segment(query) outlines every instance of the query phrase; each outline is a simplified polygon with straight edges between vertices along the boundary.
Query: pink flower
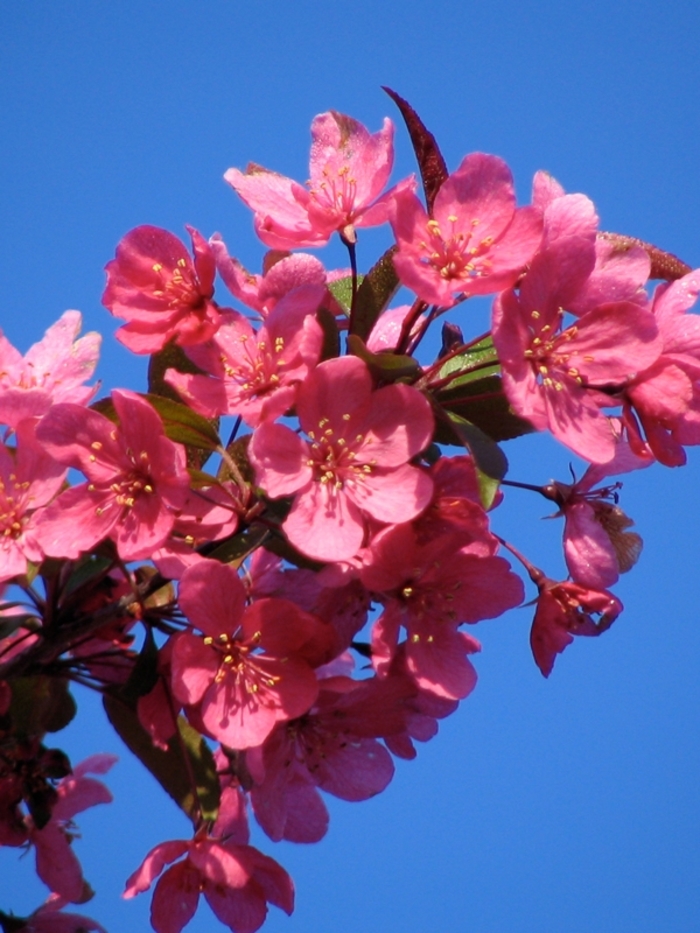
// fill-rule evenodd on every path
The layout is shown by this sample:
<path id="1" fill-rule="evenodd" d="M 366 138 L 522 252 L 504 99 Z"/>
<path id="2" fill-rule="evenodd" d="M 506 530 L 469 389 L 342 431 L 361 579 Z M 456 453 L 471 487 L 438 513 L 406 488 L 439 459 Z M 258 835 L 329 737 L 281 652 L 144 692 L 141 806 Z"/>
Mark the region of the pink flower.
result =
<path id="1" fill-rule="evenodd" d="M 323 343 L 323 331 L 314 317 L 326 290 L 321 286 L 307 285 L 296 289 L 278 302 L 261 329 L 257 333 L 240 313 L 230 312 L 222 316 L 222 324 L 214 338 L 207 343 L 188 350 L 188 355 L 198 367 L 210 375 L 184 374 L 171 369 L 166 372 L 166 379 L 192 408 L 209 418 L 222 414 L 239 414 L 252 427 L 264 420 L 274 420 L 294 405 L 298 386 L 319 361 Z"/>
<path id="2" fill-rule="evenodd" d="M 180 604 L 183 611 L 204 637 L 185 632 L 174 637 L 172 645 L 172 684 L 175 697 L 184 705 L 197 707 L 204 726 L 213 737 L 230 748 L 240 749 L 262 743 L 277 723 L 302 715 L 311 707 L 318 693 L 318 685 L 311 663 L 322 658 L 326 633 L 324 624 L 286 600 L 262 599 L 245 609 L 246 591 L 233 568 L 214 561 L 203 561 L 185 571 L 180 584 Z"/>
<path id="3" fill-rule="evenodd" d="M 184 244 L 172 234 L 158 227 L 145 225 L 133 229 L 123 237 L 117 247 L 116 258 L 106 265 L 108 280 L 102 299 L 103 303 L 114 315 L 127 321 L 116 333 L 117 338 L 134 353 L 151 354 L 161 350 L 170 339 L 182 346 L 189 346 L 209 339 L 217 330 L 219 323 L 219 310 L 212 300 L 216 265 L 208 243 L 195 229 L 188 227 L 192 242 L 194 260 L 190 257 Z"/>
<path id="4" fill-rule="evenodd" d="M 68 901 L 81 903 L 90 896 L 83 877 L 81 867 L 71 847 L 73 823 L 72 818 L 78 813 L 98 804 L 111 802 L 112 796 L 103 783 L 87 775 L 106 773 L 117 760 L 114 755 L 98 754 L 86 759 L 76 766 L 71 774 L 57 785 L 57 801 L 53 806 L 49 822 L 39 830 L 30 824 L 30 839 L 36 849 L 36 868 L 38 876 L 52 891 Z"/>
<path id="5" fill-rule="evenodd" d="M 356 242 L 355 228 L 382 224 L 388 220 L 388 204 L 392 191 L 379 198 L 389 178 L 393 162 L 393 124 L 386 118 L 382 130 L 372 135 L 357 121 L 333 110 L 313 118 L 311 129 L 312 141 L 308 187 L 256 165 L 249 166 L 245 173 L 233 168 L 225 172 L 225 179 L 255 213 L 255 230 L 264 244 L 277 249 L 325 245 L 336 230 L 350 243 Z"/>
<path id="6" fill-rule="evenodd" d="M 186 568 L 203 559 L 198 550 L 202 545 L 216 541 L 235 533 L 238 523 L 238 516 L 246 510 L 240 498 L 240 489 L 234 483 L 225 481 L 208 487 L 202 486 L 189 490 L 184 504 L 177 513 L 171 534 L 161 547 L 150 556 L 160 572 L 170 580 L 180 579 Z"/>
<path id="7" fill-rule="evenodd" d="M 564 551 L 567 567 L 574 581 L 584 586 L 600 590 L 605 589 L 617 582 L 619 575 L 631 569 L 639 558 L 643 544 L 640 535 L 626 530 L 635 523 L 619 508 L 617 492 L 620 483 L 597 489 L 592 488 L 605 477 L 649 466 L 654 461 L 650 454 L 643 458 L 636 456 L 625 442 L 619 441 L 615 457 L 606 465 L 589 467 L 581 479 L 573 484 L 553 482 L 542 491 L 559 505 L 561 515 L 565 518 Z"/>
<path id="8" fill-rule="evenodd" d="M 382 792 L 393 777 L 394 769 L 390 754 L 376 739 L 387 734 L 396 734 L 407 728 L 403 700 L 416 693 L 408 683 L 392 679 L 355 681 L 343 675 L 321 680 L 318 700 L 306 715 L 289 723 L 278 726 L 261 747 L 249 750 L 246 756 L 246 763 L 256 783 L 251 792 L 251 801 L 256 818 L 267 834 L 275 841 L 317 842 L 326 834 L 328 814 L 317 787 L 348 802 L 364 800 Z"/>
<path id="9" fill-rule="evenodd" d="M 91 918 L 76 914 L 63 912 L 61 907 L 65 906 L 65 899 L 53 893 L 43 905 L 31 914 L 26 920 L 23 926 L 17 928 L 18 933 L 91 933 L 106 933 L 105 929 L 98 923 Z"/>
<path id="10" fill-rule="evenodd" d="M 35 511 L 45 505 L 59 492 L 67 470 L 50 457 L 36 440 L 34 422 L 24 421 L 17 425 L 17 448 L 10 448 L 0 443 L 0 583 L 26 573 L 28 561 L 41 563 L 45 554 L 34 537 Z"/>
<path id="11" fill-rule="evenodd" d="M 595 265 L 574 296 L 569 298 L 567 310 L 579 316 L 602 304 L 611 302 L 628 301 L 647 307 L 648 299 L 644 286 L 649 277 L 651 263 L 648 253 L 640 246 L 622 247 L 598 232 L 599 220 L 592 202 L 584 194 L 566 194 L 561 186 L 547 172 L 536 172 L 533 182 L 532 203 L 544 213 L 544 231 L 541 249 L 545 251 L 560 239 L 576 237 L 582 255 L 590 255 L 590 248 L 594 247 Z"/>
<path id="12" fill-rule="evenodd" d="M 100 334 L 92 332 L 77 340 L 83 318 L 78 311 L 66 311 L 59 320 L 47 330 L 43 339 L 32 346 L 24 357 L 14 348 L 0 332 L 0 422 L 14 428 L 23 420 L 45 414 L 53 403 L 70 402 L 81 405 L 87 404 L 95 393 L 97 386 L 83 386 L 84 382 L 92 376 L 98 359 L 101 340 Z"/>
<path id="13" fill-rule="evenodd" d="M 683 445 L 700 445 L 700 316 L 685 313 L 696 303 L 700 287 L 700 270 L 695 270 L 677 281 L 657 287 L 652 309 L 660 333 L 661 353 L 649 368 L 638 373 L 626 386 L 622 385 L 612 397 L 611 405 L 623 400 L 623 422 L 631 445 L 638 454 L 645 446 L 638 420 L 648 444 L 658 461 L 668 466 L 678 466 L 687 462 Z"/>
<path id="14" fill-rule="evenodd" d="M 248 451 L 259 483 L 272 499 L 294 494 L 294 502 L 284 525 L 289 540 L 306 555 L 331 562 L 353 558 L 363 542 L 366 518 L 388 523 L 407 521 L 419 514 L 431 500 L 432 482 L 424 472 L 408 463 L 428 445 L 433 433 L 433 416 L 428 402 L 416 389 L 397 383 L 373 392 L 370 374 L 365 364 L 355 356 L 328 360 L 317 367 L 299 389 L 296 409 L 308 442 L 283 425 L 263 423 L 254 434 Z"/>
<path id="15" fill-rule="evenodd" d="M 530 635 L 530 642 L 535 662 L 544 676 L 548 677 L 552 670 L 556 655 L 562 652 L 573 640 L 573 636 L 598 636 L 610 627 L 623 609 L 621 602 L 611 592 L 585 587 L 572 582 L 557 583 L 540 573 L 536 580 L 539 590 L 536 611 Z M 594 620 L 593 615 L 599 616 L 598 622 Z"/>
<path id="16" fill-rule="evenodd" d="M 80 469 L 88 478 L 88 482 L 69 489 L 43 511 L 36 524 L 36 538 L 45 553 L 58 557 L 76 558 L 106 537 L 113 537 L 123 561 L 147 558 L 170 535 L 175 519 L 174 511 L 183 505 L 189 485 L 183 448 L 166 438 L 160 418 L 149 404 L 134 393 L 116 389 L 112 396 L 120 426 L 97 412 L 70 404 L 55 405 L 37 427 L 37 436 L 49 454 L 60 463 Z"/>
<path id="17" fill-rule="evenodd" d="M 408 523 L 379 532 L 365 553 L 360 578 L 368 590 L 380 596 L 385 607 L 372 632 L 372 662 L 379 674 L 386 675 L 396 654 L 400 626 L 406 629 L 406 669 L 421 689 L 449 699 L 463 699 L 475 687 L 476 675 L 467 655 L 480 650 L 479 644 L 470 636 L 456 630 L 459 625 L 497 616 L 520 603 L 523 597 L 522 583 L 503 558 L 484 554 L 481 525 L 473 540 L 446 531 L 424 543 L 420 542 L 414 528 Z"/>
<path id="18" fill-rule="evenodd" d="M 456 295 L 467 296 L 494 293 L 510 286 L 516 281 L 539 245 L 542 237 L 542 219 L 540 210 L 532 207 L 516 209 L 512 176 L 505 162 L 496 156 L 474 153 L 467 156 L 442 185 L 435 199 L 432 216 L 428 216 L 418 198 L 408 189 L 396 194 L 391 220 L 399 250 L 394 259 L 396 270 L 402 282 L 426 302 L 443 306 L 453 305 Z"/>
<path id="19" fill-rule="evenodd" d="M 285 251 L 271 252 L 266 255 L 264 275 L 253 274 L 246 270 L 238 260 L 230 256 L 220 234 L 214 234 L 210 239 L 209 244 L 215 258 L 218 272 L 232 295 L 265 318 L 272 310 L 278 301 L 296 289 L 305 286 L 320 286 L 324 288 L 324 293 L 330 302 L 330 294 L 327 290 L 327 273 L 322 263 L 311 254 L 301 253 L 292 254 Z"/>
<path id="20" fill-rule="evenodd" d="M 493 312 L 493 338 L 503 370 L 503 386 L 514 410 L 540 430 L 548 428 L 555 437 L 580 456 L 594 463 L 605 463 L 614 456 L 616 439 L 608 421 L 599 408 L 608 400 L 603 391 L 608 387 L 627 384 L 634 375 L 654 363 L 662 347 L 653 314 L 638 305 L 628 302 L 606 304 L 586 312 L 570 326 L 564 326 L 564 309 L 580 290 L 591 272 L 595 259 L 593 248 L 582 237 L 561 237 L 552 247 L 536 256 L 521 283 L 519 294 L 512 290 L 504 292 L 496 299 Z"/>
<path id="21" fill-rule="evenodd" d="M 291 915 L 294 904 L 294 892 L 291 879 L 276 861 L 262 854 L 254 847 L 202 837 L 189 841 L 179 840 L 161 843 L 149 852 L 141 866 L 127 881 L 123 896 L 128 899 L 147 890 L 167 865 L 176 862 L 168 868 L 156 884 L 151 909 L 151 924 L 158 933 L 179 933 L 195 915 L 201 893 L 219 920 L 234 933 L 254 933 L 265 922 L 268 901 Z M 177 862 L 184 854 L 186 859 Z"/>

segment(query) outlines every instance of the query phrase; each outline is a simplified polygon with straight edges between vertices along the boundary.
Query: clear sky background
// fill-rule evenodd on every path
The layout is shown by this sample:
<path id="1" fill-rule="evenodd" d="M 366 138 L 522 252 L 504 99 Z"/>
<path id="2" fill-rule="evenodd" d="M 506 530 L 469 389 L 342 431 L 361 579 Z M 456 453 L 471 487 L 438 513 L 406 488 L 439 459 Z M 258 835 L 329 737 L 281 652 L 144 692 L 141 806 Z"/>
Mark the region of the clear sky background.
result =
<path id="1" fill-rule="evenodd" d="M 438 140 L 452 169 L 472 149 L 496 153 L 512 165 L 521 204 L 529 200 L 532 173 L 545 167 L 570 191 L 585 191 L 597 204 L 604 229 L 640 236 L 700 267 L 700 7 L 695 0 L 600 0 L 553 2 L 415 0 L 254 2 L 126 0 L 115 3 L 0 0 L 0 327 L 24 351 L 68 307 L 106 336 L 99 374 L 105 387 L 143 388 L 145 366 L 113 341 L 115 323 L 100 305 L 105 266 L 122 234 L 140 223 L 157 224 L 184 236 L 184 224 L 222 233 L 232 253 L 257 270 L 262 254 L 247 211 L 221 179 L 225 169 L 255 161 L 303 181 L 307 176 L 309 125 L 314 115 L 331 108 L 350 114 L 376 131 L 387 114 L 398 124 L 396 180 L 415 170 L 406 134 L 381 85 L 390 85 L 413 104 Z M 476 627 L 483 645 L 477 689 L 412 763 L 399 762 L 393 784 L 377 799 L 358 805 L 331 801 L 332 827 L 323 843 L 311 846 L 274 845 L 259 834 L 256 843 L 290 870 L 297 885 L 297 909 L 291 920 L 272 908 L 265 933 L 463 933 L 689 933 L 700 930 L 700 691 L 697 684 L 700 653 L 700 451 L 690 450 L 686 469 L 653 468 L 627 478 L 621 502 L 647 543 L 641 561 L 616 590 L 627 608 L 612 630 L 597 640 L 579 639 L 559 660 L 546 682 L 528 653 L 529 608 Z M 74 844 L 97 895 L 84 909 L 114 933 L 148 930 L 149 896 L 122 903 L 123 882 L 154 843 L 188 834 L 188 823 L 117 740 L 95 702 L 87 702 L 75 726 L 57 738 L 75 761 L 93 751 L 117 751 L 122 758 L 108 779 L 116 801 L 80 817 L 83 838 Z M 543 499 L 510 489 L 493 526 L 555 576 L 563 573 L 560 522 L 540 520 L 551 511 Z M 533 482 L 567 479 L 570 454 L 540 436 L 507 444 L 512 479 Z M 22 914 L 37 906 L 45 894 L 28 859 L 11 849 L 0 853 L 0 906 Z M 359 265 L 369 266 L 387 234 L 360 237 Z M 213 933 L 217 924 L 204 906 L 187 931 Z M 467 335 L 483 324 L 482 310 L 455 314 Z M 320 256 L 331 265 L 345 260 L 333 247 Z"/>

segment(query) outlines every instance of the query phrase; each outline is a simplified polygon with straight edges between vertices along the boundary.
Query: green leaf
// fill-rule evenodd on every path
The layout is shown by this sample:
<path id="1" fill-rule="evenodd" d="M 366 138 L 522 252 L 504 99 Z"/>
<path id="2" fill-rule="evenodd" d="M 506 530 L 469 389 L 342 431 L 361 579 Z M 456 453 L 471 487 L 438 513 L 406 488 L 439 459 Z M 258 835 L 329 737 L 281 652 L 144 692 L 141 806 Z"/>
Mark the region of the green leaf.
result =
<path id="1" fill-rule="evenodd" d="M 206 489 L 220 485 L 220 481 L 217 477 L 196 468 L 191 467 L 187 469 L 190 477 L 190 489 Z"/>
<path id="2" fill-rule="evenodd" d="M 350 325 L 350 332 L 366 340 L 381 313 L 388 305 L 391 299 L 398 289 L 400 283 L 392 259 L 398 247 L 392 246 L 380 258 L 363 279 L 362 283 L 358 289 Z"/>
<path id="3" fill-rule="evenodd" d="M 113 561 L 105 557 L 101 557 L 94 555 L 88 555 L 76 562 L 75 567 L 68 581 L 65 591 L 65 595 L 70 595 L 88 583 L 101 577 L 106 574 L 113 565 Z"/>
<path id="4" fill-rule="evenodd" d="M 114 695 L 104 695 L 103 702 L 108 718 L 117 733 L 133 754 L 140 760 L 179 807 L 196 823 L 200 814 L 206 820 L 216 820 L 220 798 L 220 786 L 212 753 L 202 736 L 180 715 L 177 721 L 178 733 L 168 743 L 167 751 L 156 747 L 138 719 L 134 704 Z M 195 788 L 190 784 L 189 772 L 194 776 Z"/>
<path id="5" fill-rule="evenodd" d="M 39 630 L 41 626 L 39 620 L 36 615 L 24 613 L 15 614 L 4 616 L 0 622 L 0 641 L 8 637 L 20 628 L 28 629 L 34 631 Z M 22 604 L 14 602 L 2 602 L 2 609 L 3 613 Z"/>
<path id="6" fill-rule="evenodd" d="M 498 444 L 494 441 L 477 426 L 458 415 L 448 411 L 445 415 L 455 436 L 470 452 L 478 469 L 488 477 L 498 481 L 506 475 L 508 467 L 508 461 Z"/>
<path id="7" fill-rule="evenodd" d="M 166 345 L 162 350 L 152 355 L 149 360 L 148 373 L 148 385 L 149 393 L 165 397 L 177 402 L 181 401 L 179 395 L 165 380 L 165 374 L 168 369 L 174 369 L 180 372 L 190 374 L 203 374 L 202 370 L 191 361 L 182 348 L 171 342 Z"/>
<path id="8" fill-rule="evenodd" d="M 316 318 L 323 331 L 323 341 L 320 360 L 323 361 L 338 357 L 340 353 L 340 337 L 335 317 L 327 308 L 321 307 L 316 313 Z"/>
<path id="9" fill-rule="evenodd" d="M 438 372 L 437 379 L 444 380 L 450 376 L 454 379 L 449 384 L 448 389 L 456 386 L 482 377 L 482 376 L 500 372 L 500 363 L 490 335 L 471 346 L 467 351 L 447 360 Z"/>
<path id="10" fill-rule="evenodd" d="M 120 694 L 125 700 L 136 702 L 140 696 L 144 696 L 152 691 L 156 685 L 159 673 L 158 668 L 158 651 L 151 628 L 147 626 L 144 642 L 127 681 L 121 689 Z"/>
<path id="11" fill-rule="evenodd" d="M 429 214 L 430 213 L 436 196 L 441 186 L 448 176 L 447 166 L 434 137 L 427 129 L 410 104 L 388 87 L 381 87 L 393 100 L 404 118 L 414 150 L 418 164 L 424 189 Z"/>
<path id="12" fill-rule="evenodd" d="M 492 507 L 500 486 L 499 480 L 489 476 L 476 467 L 476 473 L 481 503 L 484 509 L 488 511 Z"/>
<path id="13" fill-rule="evenodd" d="M 154 407 L 162 419 L 166 436 L 172 440 L 190 446 L 211 451 L 215 450 L 222 444 L 216 430 L 210 421 L 183 404 L 155 394 L 148 393 L 142 396 Z"/>
<path id="14" fill-rule="evenodd" d="M 352 276 L 347 276 L 328 283 L 328 289 L 338 302 L 345 313 L 349 316 L 352 302 Z M 359 286 L 364 278 L 364 275 L 357 275 L 357 282 Z"/>
<path id="15" fill-rule="evenodd" d="M 401 378 L 415 377 L 420 371 L 420 364 L 412 356 L 388 352 L 374 353 L 368 350 L 363 340 L 356 335 L 349 335 L 347 339 L 348 352 L 363 360 L 368 366 L 375 377 L 387 382 L 394 382 Z"/>
<path id="16" fill-rule="evenodd" d="M 497 375 L 484 376 L 483 371 L 479 371 L 474 378 L 467 377 L 458 379 L 447 388 L 434 393 L 435 402 L 446 412 L 456 415 L 480 428 L 484 433 L 494 441 L 502 441 L 532 433 L 535 429 L 531 424 L 514 413 L 503 390 L 501 377 Z M 451 426 L 439 423 L 435 438 L 438 443 L 448 444 L 453 443 Z"/>
<path id="17" fill-rule="evenodd" d="M 210 551 L 206 551 L 207 558 L 239 566 L 247 556 L 260 546 L 269 535 L 269 531 L 264 525 L 254 524 L 253 525 L 223 541 L 217 542 L 215 547 Z"/>
<path id="18" fill-rule="evenodd" d="M 69 724 L 76 714 L 76 705 L 68 687 L 69 683 L 66 678 L 41 675 L 26 676 L 11 680 L 11 702 L 9 711 L 14 734 L 30 737 L 42 736 L 45 732 L 57 732 Z"/>

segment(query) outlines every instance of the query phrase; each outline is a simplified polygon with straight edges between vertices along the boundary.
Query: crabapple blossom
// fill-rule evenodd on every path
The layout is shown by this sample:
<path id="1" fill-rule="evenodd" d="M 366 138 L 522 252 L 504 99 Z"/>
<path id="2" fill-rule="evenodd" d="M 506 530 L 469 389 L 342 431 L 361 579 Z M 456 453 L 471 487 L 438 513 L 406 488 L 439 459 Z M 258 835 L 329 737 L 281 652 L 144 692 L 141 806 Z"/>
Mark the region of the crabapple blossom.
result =
<path id="1" fill-rule="evenodd" d="M 615 454 L 615 438 L 611 425 L 600 409 L 607 400 L 603 391 L 609 386 L 625 385 L 637 374 L 655 363 L 661 350 L 661 340 L 653 314 L 633 302 L 620 302 L 601 305 L 583 314 L 571 326 L 565 326 L 563 309 L 585 282 L 594 265 L 595 253 L 592 244 L 587 254 L 582 237 L 562 237 L 546 251 L 537 254 L 520 284 L 519 294 L 513 288 L 497 296 L 493 311 L 493 338 L 503 370 L 503 385 L 509 400 L 516 412 L 540 430 L 547 429 L 574 452 L 593 463 L 607 463 Z"/>
<path id="2" fill-rule="evenodd" d="M 627 443 L 621 440 L 614 458 L 608 464 L 590 466 L 581 479 L 572 484 L 553 482 L 543 489 L 543 494 L 557 503 L 565 520 L 564 539 L 564 553 L 567 567 L 575 583 L 596 589 L 606 589 L 617 582 L 620 573 L 628 572 L 639 558 L 643 544 L 640 535 L 626 530 L 635 523 L 617 505 L 617 490 L 621 484 L 617 483 L 600 488 L 593 488 L 606 477 L 646 467 L 654 461 L 650 453 L 644 458 L 635 455 Z"/>
<path id="3" fill-rule="evenodd" d="M 256 933 L 266 918 L 268 901 L 291 915 L 294 901 L 294 892 L 291 880 L 278 863 L 251 846 L 199 836 L 190 841 L 180 840 L 161 843 L 149 852 L 141 866 L 127 881 L 123 897 L 130 898 L 147 890 L 169 864 L 156 884 L 151 909 L 151 923 L 157 933 L 179 933 L 193 917 L 202 893 L 219 920 L 234 933 Z"/>
<path id="4" fill-rule="evenodd" d="M 36 511 L 50 502 L 59 491 L 67 472 L 65 468 L 50 457 L 36 439 L 34 420 L 25 420 L 16 425 L 17 445 L 14 449 L 0 443 L 0 583 L 26 573 L 29 561 L 41 563 L 44 553 L 33 535 Z"/>
<path id="5" fill-rule="evenodd" d="M 127 321 L 116 333 L 116 337 L 134 353 L 148 354 L 160 351 L 171 338 L 180 346 L 189 346 L 209 339 L 219 327 L 219 310 L 212 300 L 216 266 L 214 257 L 206 240 L 192 227 L 187 228 L 192 240 L 193 260 L 182 242 L 167 230 L 144 224 L 132 230 L 123 237 L 117 247 L 116 256 L 106 267 L 108 279 L 102 301 L 112 314 Z"/>
<path id="6" fill-rule="evenodd" d="M 544 676 L 548 677 L 552 670 L 556 656 L 573 642 L 573 636 L 599 636 L 611 626 L 622 610 L 622 603 L 609 591 L 590 588 L 571 582 L 556 582 L 540 574 L 537 581 L 539 592 L 536 611 L 530 634 L 530 643 L 535 662 Z M 597 622 L 592 616 L 599 616 Z"/>
<path id="7" fill-rule="evenodd" d="M 290 179 L 256 165 L 250 165 L 245 173 L 231 167 L 223 176 L 254 214 L 256 233 L 265 244 L 274 249 L 325 245 L 336 230 L 348 243 L 355 243 L 355 228 L 383 224 L 388 218 L 388 205 L 393 192 L 381 194 L 389 178 L 393 163 L 393 123 L 387 118 L 379 133 L 371 134 L 359 122 L 334 110 L 315 117 L 311 127 L 310 179 L 307 188 Z"/>
<path id="8" fill-rule="evenodd" d="M 294 405 L 298 387 L 320 359 L 324 335 L 314 316 L 325 293 L 325 287 L 305 284 L 281 299 L 257 333 L 241 314 L 229 312 L 222 316 L 221 326 L 211 341 L 189 349 L 188 355 L 206 375 L 180 373 L 170 368 L 166 373 L 166 380 L 192 408 L 209 418 L 222 414 L 238 414 L 253 427 L 266 420 L 274 420 Z"/>
<path id="9" fill-rule="evenodd" d="M 305 440 L 283 425 L 262 423 L 253 437 L 248 451 L 259 484 L 272 499 L 294 494 L 293 506 L 283 526 L 289 540 L 306 555 L 330 562 L 351 559 L 363 543 L 367 518 L 386 523 L 410 520 L 429 503 L 433 484 L 427 475 L 409 463 L 429 442 L 434 423 L 428 402 L 416 389 L 398 383 L 373 391 L 368 367 L 357 357 L 345 357 L 321 363 L 299 389 L 296 406 L 300 424 L 309 439 Z"/>
<path id="10" fill-rule="evenodd" d="M 20 926 L 20 918 L 8 917 L 0 911 L 0 924 L 4 920 L 10 923 L 7 928 L 20 933 L 94 933 L 106 933 L 105 928 L 89 917 L 72 913 L 66 913 L 61 909 L 66 905 L 66 900 L 53 893 L 43 905 L 26 918 Z"/>
<path id="11" fill-rule="evenodd" d="M 619 393 L 624 398 L 623 423 L 635 453 L 644 449 L 640 421 L 648 444 L 658 461 L 668 466 L 678 466 L 687 462 L 683 445 L 697 445 L 700 441 L 700 390 L 697 385 L 700 378 L 700 317 L 686 313 L 696 302 L 700 288 L 700 270 L 694 270 L 679 280 L 657 288 L 652 307 L 662 346 L 658 359 L 628 382 Z"/>
<path id="12" fill-rule="evenodd" d="M 406 667 L 420 688 L 450 699 L 463 699 L 475 687 L 476 675 L 467 655 L 479 650 L 479 642 L 457 629 L 458 625 L 496 616 L 519 604 L 523 597 L 522 583 L 503 558 L 484 555 L 479 545 L 472 551 L 473 541 L 460 536 L 458 532 L 446 532 L 421 545 L 410 523 L 389 528 L 377 534 L 364 555 L 360 578 L 367 589 L 382 598 L 384 610 L 372 629 L 372 661 L 379 674 L 387 674 L 397 648 L 400 625 L 407 630 Z"/>
<path id="13" fill-rule="evenodd" d="M 49 454 L 62 464 L 80 469 L 88 477 L 88 482 L 68 489 L 43 511 L 36 527 L 36 537 L 44 552 L 55 556 L 76 558 L 105 538 L 114 536 L 121 559 L 132 560 L 147 557 L 168 538 L 175 521 L 174 511 L 184 504 L 189 484 L 183 448 L 166 438 L 160 418 L 149 404 L 134 393 L 115 389 L 111 397 L 120 422 L 118 426 L 98 412 L 67 404 L 55 405 L 37 427 L 37 436 Z"/>
<path id="14" fill-rule="evenodd" d="M 172 685 L 175 696 L 182 704 L 198 706 L 203 724 L 213 737 L 231 748 L 244 748 L 261 743 L 278 722 L 294 718 L 308 711 L 317 696 L 318 686 L 312 665 L 325 651 L 326 627 L 321 621 L 299 609 L 289 600 L 261 599 L 245 609 L 245 590 L 234 569 L 212 561 L 204 561 L 185 571 L 180 584 L 180 605 L 192 623 L 203 633 L 203 638 L 187 632 L 175 636 L 172 647 Z"/>
<path id="15" fill-rule="evenodd" d="M 632 237 L 600 232 L 595 204 L 583 194 L 568 194 L 550 174 L 536 173 L 530 206 L 517 208 L 510 168 L 497 156 L 472 152 L 450 176 L 435 140 L 405 100 L 390 91 L 408 125 L 430 211 L 415 197 L 413 176 L 386 191 L 394 156 L 391 120 L 375 135 L 353 118 L 329 110 L 313 119 L 309 180 L 306 186 L 255 165 L 224 177 L 253 212 L 256 233 L 271 249 L 252 275 L 215 233 L 209 240 L 189 226 L 193 253 L 169 231 L 145 224 L 125 234 L 108 265 L 103 304 L 124 323 L 115 335 L 132 353 L 152 354 L 146 398 L 121 388 L 89 407 L 100 337 L 78 337 L 81 315 L 69 310 L 24 357 L 0 334 L 0 691 L 0 847 L 35 850 L 37 874 L 53 893 L 29 918 L 0 913 L 0 927 L 37 933 L 105 933 L 98 923 L 62 909 L 92 896 L 73 848 L 75 814 L 112 796 L 94 776 L 111 768 L 113 756 L 95 755 L 72 769 L 65 753 L 44 743 L 75 714 L 71 683 L 101 692 L 110 724 L 192 822 L 192 834 L 155 845 L 126 883 L 126 899 L 152 888 L 151 923 L 157 933 L 181 933 L 204 896 L 219 921 L 235 933 L 255 933 L 272 903 L 291 914 L 295 888 L 281 865 L 249 844 L 248 811 L 271 841 L 317 843 L 330 826 L 324 794 L 361 802 L 389 787 L 398 758 L 409 762 L 476 686 L 479 641 L 464 629 L 522 604 L 525 587 L 499 549 L 510 550 L 538 588 L 529 644 L 544 677 L 575 636 L 598 636 L 618 618 L 623 604 L 608 589 L 638 558 L 643 544 L 618 504 L 619 476 L 652 464 L 684 464 L 686 445 L 700 444 L 700 317 L 690 312 L 700 292 L 700 271 Z M 571 579 L 557 582 L 490 528 L 505 485 L 529 489 L 555 502 L 564 521 L 564 555 Z M 546 431 L 589 464 L 580 479 L 535 486 L 511 479 L 501 445 L 534 429 Z M 436 319 L 470 296 L 495 294 L 490 332 L 468 331 L 469 315 L 445 323 L 435 360 L 426 360 L 424 339 Z M 384 224 L 395 240 L 362 274 L 355 248 L 358 228 Z M 333 268 L 292 248 L 325 245 L 336 231 L 348 250 L 351 269 Z M 246 312 L 220 307 L 213 297 L 217 274 Z M 399 283 L 414 293 L 401 307 L 389 307 Z M 649 279 L 667 279 L 650 295 Z"/>
<path id="16" fill-rule="evenodd" d="M 427 213 L 414 193 L 406 188 L 396 195 L 390 221 L 399 247 L 393 262 L 402 283 L 413 290 L 425 302 L 448 307 L 460 296 L 491 294 L 513 285 L 540 244 L 542 233 L 541 211 L 533 207 L 516 208 L 512 176 L 504 161 L 495 156 L 473 153 L 465 158 L 456 171 L 444 181 L 436 196 L 431 217 Z"/>
<path id="17" fill-rule="evenodd" d="M 85 405 L 91 400 L 99 386 L 85 386 L 84 382 L 93 376 L 99 355 L 101 335 L 91 332 L 78 339 L 83 317 L 78 311 L 66 311 L 59 320 L 48 329 L 42 339 L 23 356 L 14 348 L 0 330 L 0 424 L 5 424 L 14 429 L 21 421 L 45 414 L 52 404 L 63 402 Z"/>
<path id="18" fill-rule="evenodd" d="M 316 842 L 326 834 L 328 814 L 316 788 L 349 801 L 364 800 L 384 790 L 393 776 L 394 770 L 390 755 L 376 738 L 405 731 L 407 721 L 401 702 L 417 692 L 407 684 L 394 679 L 356 681 L 343 675 L 320 680 L 318 698 L 310 711 L 298 719 L 278 725 L 262 745 L 247 751 L 246 762 L 255 783 L 251 791 L 251 801 L 256 818 L 267 834 L 274 840 L 286 839 L 297 842 Z"/>
<path id="19" fill-rule="evenodd" d="M 71 774 L 62 780 L 57 786 L 57 800 L 52 808 L 50 820 L 40 829 L 35 826 L 31 817 L 27 818 L 29 838 L 35 849 L 37 873 L 50 890 L 70 902 L 80 903 L 89 898 L 90 894 L 83 877 L 81 866 L 70 845 L 73 837 L 71 831 L 73 817 L 87 808 L 112 801 L 112 795 L 103 783 L 88 775 L 106 773 L 117 760 L 114 755 L 96 754 L 76 765 Z"/>

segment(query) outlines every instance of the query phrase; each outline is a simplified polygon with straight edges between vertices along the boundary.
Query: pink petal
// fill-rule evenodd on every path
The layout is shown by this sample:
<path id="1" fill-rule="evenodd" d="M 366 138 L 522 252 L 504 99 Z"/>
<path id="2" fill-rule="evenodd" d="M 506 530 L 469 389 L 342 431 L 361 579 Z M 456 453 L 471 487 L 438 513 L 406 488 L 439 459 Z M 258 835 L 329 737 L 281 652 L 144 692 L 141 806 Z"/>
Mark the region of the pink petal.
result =
<path id="1" fill-rule="evenodd" d="M 199 873 L 185 860 L 169 868 L 157 882 L 151 904 L 151 923 L 156 933 L 179 933 L 194 916 L 199 902 Z"/>
<path id="2" fill-rule="evenodd" d="M 174 861 L 186 852 L 189 847 L 189 843 L 182 840 L 176 840 L 158 844 L 149 852 L 137 870 L 127 879 L 125 891 L 122 896 L 128 899 L 146 891 L 163 870 L 164 866 Z"/>

